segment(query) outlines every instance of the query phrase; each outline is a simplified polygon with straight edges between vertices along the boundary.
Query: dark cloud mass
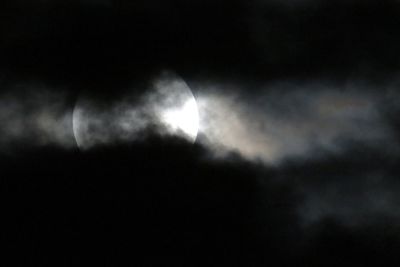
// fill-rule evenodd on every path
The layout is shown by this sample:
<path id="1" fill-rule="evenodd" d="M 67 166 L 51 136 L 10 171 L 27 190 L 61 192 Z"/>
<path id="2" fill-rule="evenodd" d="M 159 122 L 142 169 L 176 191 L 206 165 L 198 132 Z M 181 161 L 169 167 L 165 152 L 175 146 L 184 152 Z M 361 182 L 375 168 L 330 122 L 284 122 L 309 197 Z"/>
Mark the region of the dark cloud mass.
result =
<path id="1" fill-rule="evenodd" d="M 244 0 L 188 0 L 147 1 L 107 0 L 39 1 L 17 0 L 0 3 L 0 192 L 3 228 L 0 232 L 1 243 L 11 250 L 17 250 L 19 257 L 10 259 L 17 266 L 74 266 L 78 264 L 110 266 L 398 266 L 400 243 L 400 189 L 398 164 L 400 157 L 400 95 L 399 91 L 400 1 Z M 189 138 L 183 138 L 187 128 L 193 130 Z M 187 108 L 187 103 L 194 96 L 197 101 Z M 198 133 L 195 144 L 193 129 Z M 179 112 L 178 104 L 186 108 Z"/>

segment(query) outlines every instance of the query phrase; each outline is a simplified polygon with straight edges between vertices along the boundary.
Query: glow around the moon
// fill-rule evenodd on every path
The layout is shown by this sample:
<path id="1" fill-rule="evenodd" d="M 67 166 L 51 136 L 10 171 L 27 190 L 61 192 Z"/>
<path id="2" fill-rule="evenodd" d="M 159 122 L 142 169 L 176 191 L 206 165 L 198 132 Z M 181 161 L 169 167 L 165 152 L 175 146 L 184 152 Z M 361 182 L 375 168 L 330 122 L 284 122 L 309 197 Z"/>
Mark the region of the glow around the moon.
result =
<path id="1" fill-rule="evenodd" d="M 125 96 L 113 101 L 112 104 L 102 105 L 90 97 L 82 95 L 77 102 L 76 106 L 73 113 L 73 128 L 76 141 L 79 148 L 86 149 L 98 145 L 116 142 L 133 141 L 143 135 L 140 134 L 151 126 L 156 126 L 155 128 L 160 134 L 177 135 L 182 137 L 192 142 L 196 140 L 197 135 L 199 128 L 199 117 L 197 104 L 193 94 L 187 84 L 180 78 L 175 75 L 169 73 L 165 73 L 153 81 L 152 89 L 138 101 L 131 101 L 130 96 Z"/>
<path id="2" fill-rule="evenodd" d="M 165 124 L 174 132 L 181 131 L 190 137 L 195 140 L 199 129 L 199 118 L 197 105 L 196 101 L 194 97 L 187 100 L 182 107 L 173 108 L 171 109 L 167 109 L 162 115 L 162 119 Z"/>

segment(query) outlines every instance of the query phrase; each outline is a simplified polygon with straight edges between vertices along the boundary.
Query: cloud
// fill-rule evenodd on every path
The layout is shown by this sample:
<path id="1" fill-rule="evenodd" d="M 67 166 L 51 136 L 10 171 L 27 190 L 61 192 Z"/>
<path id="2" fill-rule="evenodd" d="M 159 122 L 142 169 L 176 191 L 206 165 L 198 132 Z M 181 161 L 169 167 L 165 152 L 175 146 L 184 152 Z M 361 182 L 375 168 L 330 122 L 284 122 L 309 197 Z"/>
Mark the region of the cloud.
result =
<path id="1" fill-rule="evenodd" d="M 328 156 L 319 159 L 315 158 L 302 161 L 288 163 L 281 166 L 280 179 L 288 181 L 297 193 L 303 197 L 296 211 L 299 217 L 300 224 L 307 229 L 311 229 L 317 225 L 322 224 L 329 220 L 348 228 L 356 228 L 368 225 L 391 225 L 398 222 L 400 218 L 396 207 L 400 200 L 396 193 L 399 189 L 397 178 L 398 169 L 396 165 L 399 155 L 389 155 L 383 150 L 375 149 L 357 144 L 349 144 L 347 152 L 340 155 Z"/>
<path id="2" fill-rule="evenodd" d="M 382 264 L 386 260 L 398 260 L 399 234 L 398 194 L 400 115 L 398 87 L 399 1 L 321 1 L 317 0 L 279 1 L 100 1 L 84 0 L 65 3 L 58 1 L 15 1 L 0 11 L 4 26 L 0 30 L 0 66 L 1 78 L 15 84 L 2 83 L 0 98 L 0 147 L 3 152 L 17 153 L 20 158 L 1 157 L 2 187 L 10 201 L 9 229 L 35 229 L 34 237 L 51 245 L 65 239 L 78 246 L 90 259 L 114 253 L 119 260 L 132 259 L 132 250 L 144 256 L 147 265 L 149 260 L 190 264 L 194 258 L 200 266 L 223 265 L 227 262 L 266 266 L 276 261 L 288 266 L 332 265 L 343 259 L 354 265 Z M 157 89 L 156 74 L 163 69 L 175 69 L 194 91 L 200 112 L 200 131 L 196 144 L 186 142 L 162 122 L 161 112 L 181 101 L 175 91 L 169 95 Z M 80 91 L 85 91 L 78 102 L 88 123 L 83 128 L 84 138 L 90 149 L 77 151 L 72 126 L 73 100 Z M 164 82 L 171 87 L 180 87 L 184 82 L 168 76 Z M 20 240 L 19 244 L 30 246 L 31 241 Z M 52 232 L 58 226 L 63 236 Z M 20 212 L 29 214 L 21 220 Z"/>
<path id="3" fill-rule="evenodd" d="M 218 153 L 225 150 L 235 150 L 248 159 L 261 160 L 268 164 L 274 164 L 289 158 L 305 158 L 317 156 L 326 153 L 343 153 L 346 149 L 346 142 L 358 142 L 383 149 L 392 148 L 398 146 L 395 136 L 389 124 L 381 111 L 386 94 L 380 95 L 367 84 L 352 82 L 342 85 L 337 85 L 322 81 L 294 82 L 285 81 L 260 86 L 254 93 L 248 93 L 243 85 L 204 85 L 203 91 L 198 97 L 201 120 L 200 132 L 204 138 L 204 142 Z M 230 88 L 229 93 L 225 88 Z"/>
<path id="4" fill-rule="evenodd" d="M 200 131 L 197 143 L 193 146 L 165 128 L 151 126 L 162 122 L 161 111 L 182 102 L 179 87 L 187 85 L 175 75 L 166 74 L 151 81 L 153 88 L 140 97 L 136 93 L 130 96 L 122 95 L 106 101 L 93 98 L 86 98 L 85 115 L 89 122 L 84 138 L 88 149 L 81 155 L 101 159 L 103 149 L 117 155 L 117 150 L 127 157 L 123 162 L 132 160 L 132 152 L 138 162 L 143 162 L 138 158 L 148 150 L 156 154 L 167 144 L 173 152 L 175 144 L 184 150 L 172 154 L 168 164 L 156 161 L 157 168 L 176 165 L 191 153 L 193 168 L 216 168 L 215 164 L 219 164 L 222 177 L 232 177 L 233 168 L 243 182 L 250 177 L 257 183 L 255 196 L 258 202 L 255 216 L 261 224 L 257 230 L 264 231 L 264 227 L 273 227 L 280 234 L 290 233 L 295 236 L 300 233 L 308 237 L 330 220 L 343 229 L 358 229 L 367 225 L 390 225 L 400 220 L 400 215 L 396 208 L 400 202 L 397 193 L 399 186 L 397 182 L 398 136 L 392 120 L 388 120 L 387 113 L 394 117 L 398 112 L 396 82 L 380 83 L 378 91 L 372 83 L 352 81 L 340 84 L 329 81 L 290 81 L 262 84 L 256 84 L 257 88 L 246 89 L 255 85 L 241 83 L 201 82 L 194 86 L 200 114 Z M 51 91 L 47 86 L 31 83 L 17 85 L 2 93 L 0 104 L 0 122 L 4 125 L 0 132 L 0 142 L 3 152 L 19 152 L 22 146 L 35 148 L 52 147 L 70 150 L 76 146 L 72 128 L 72 104 L 62 90 Z M 274 224 L 273 218 L 292 218 L 281 227 Z M 108 171 L 117 166 L 121 172 L 131 172 L 115 161 Z M 293 233 L 287 228 L 290 224 L 299 233 Z M 292 235 L 281 242 L 291 242 Z M 217 186 L 228 186 L 229 180 Z M 152 179 L 161 179 L 156 172 Z M 80 166 L 88 172 L 90 168 Z M 165 87 L 171 90 L 166 94 Z M 273 208 L 271 202 L 279 208 Z M 77 164 L 71 157 L 72 164 Z"/>
<path id="5" fill-rule="evenodd" d="M 319 80 L 287 81 L 258 84 L 211 82 L 201 81 L 193 86 L 200 115 L 198 142 L 212 151 L 217 156 L 223 157 L 233 151 L 250 160 L 259 160 L 268 165 L 274 165 L 292 159 L 320 158 L 327 154 L 338 154 L 345 153 L 349 142 L 380 149 L 390 153 L 397 152 L 398 143 L 393 122 L 388 120 L 388 113 L 394 118 L 397 111 L 395 84 L 381 83 L 383 92 L 376 91 L 376 86 L 365 82 L 350 81 L 343 83 Z M 185 136 L 184 132 L 178 133 L 179 129 L 168 124 L 163 116 L 168 111 L 184 105 L 186 100 L 192 97 L 190 90 L 182 79 L 174 74 L 165 73 L 161 76 L 154 76 L 147 91 L 142 94 L 135 93 L 136 89 L 102 99 L 90 94 L 81 94 L 72 115 L 72 104 L 67 102 L 67 94 L 51 91 L 43 86 L 33 84 L 20 86 L 20 93 L 3 92 L 1 120 L 5 123 L 1 136 L 4 146 L 12 141 L 37 145 L 53 144 L 70 147 L 74 144 L 74 135 L 81 147 L 90 147 L 98 145 L 111 145 L 116 142 L 128 143 L 139 139 L 146 131 L 152 131 L 163 135 L 174 134 Z"/>
<path id="6" fill-rule="evenodd" d="M 75 146 L 75 141 L 72 134 L 71 110 L 69 107 L 68 93 L 64 92 L 52 90 L 45 86 L 40 84 L 30 83 L 21 83 L 9 87 L 1 92 L 0 103 L 0 122 L 2 126 L 0 130 L 0 145 L 4 153 L 6 151 L 11 152 L 17 147 L 25 147 L 29 148 L 45 146 L 58 146 L 67 148 L 71 148 Z"/>
<path id="7" fill-rule="evenodd" d="M 167 108 L 180 101 L 178 88 L 186 84 L 171 73 L 149 81 L 153 88 L 141 97 L 134 92 L 130 95 L 120 94 L 113 99 L 88 98 L 89 111 L 96 130 L 88 135 L 96 141 L 91 148 L 76 154 L 72 130 L 72 106 L 63 90 L 50 90 L 48 86 L 32 83 L 11 86 L 1 94 L 0 121 L 5 127 L 0 130 L 1 147 L 9 151 L 17 151 L 17 146 L 35 146 L 36 150 L 20 153 L 18 160 L 1 158 L 2 177 L 9 188 L 18 187 L 12 198 L 21 199 L 33 210 L 34 222 L 47 227 L 50 220 L 46 210 L 55 210 L 51 215 L 67 233 L 67 241 L 75 230 L 64 218 L 73 214 L 86 223 L 82 240 L 93 248 L 109 250 L 111 244 L 121 251 L 127 247 L 115 241 L 122 235 L 141 243 L 142 253 L 164 251 L 171 261 L 197 259 L 203 247 L 209 252 L 201 260 L 204 266 L 211 261 L 236 262 L 240 260 L 264 265 L 272 260 L 279 260 L 290 265 L 302 266 L 302 260 L 323 263 L 326 257 L 336 253 L 343 255 L 350 250 L 355 263 L 366 257 L 356 249 L 360 246 L 387 255 L 370 242 L 396 240 L 390 247 L 397 247 L 399 214 L 398 210 L 399 198 L 397 133 L 392 120 L 398 112 L 396 81 L 376 84 L 351 80 L 342 84 L 329 81 L 290 81 L 259 84 L 210 82 L 202 81 L 193 86 L 201 115 L 199 140 L 195 145 L 167 132 L 140 131 L 142 126 L 159 117 L 140 114 Z M 163 243 L 176 244 L 172 249 L 163 247 Z M 25 230 L 32 223 L 30 219 L 23 222 Z M 347 238 L 358 244 L 341 244 Z M 104 232 L 105 226 L 112 226 L 109 235 Z M 12 209 L 20 211 L 18 200 Z M 172 87 L 170 93 L 165 95 L 165 87 Z M 181 251 L 185 251 L 188 258 L 182 258 Z M 320 256 L 315 256 L 312 251 L 319 251 Z M 221 248 L 229 253 L 220 254 Z"/>
<path id="8" fill-rule="evenodd" d="M 326 182 L 325 186 L 304 189 L 303 193 L 305 197 L 304 204 L 300 207 L 298 211 L 304 225 L 308 226 L 319 223 L 327 218 L 333 219 L 342 224 L 351 227 L 356 227 L 360 225 L 389 222 L 398 222 L 400 219 L 400 214 L 397 209 L 400 202 L 398 195 L 400 187 L 393 177 L 384 173 L 374 173 L 370 174 L 361 172 L 360 174 L 350 175 L 344 175 L 341 177 L 324 177 Z"/>
<path id="9" fill-rule="evenodd" d="M 310 262 L 325 263 L 327 258 L 336 261 L 338 256 L 347 259 L 352 263 L 375 260 L 382 261 L 381 254 L 387 260 L 396 259 L 398 240 L 398 221 L 386 216 L 397 210 L 394 206 L 385 204 L 379 213 L 371 212 L 382 203 L 373 203 L 377 198 L 370 195 L 389 190 L 394 185 L 371 175 L 364 187 L 362 176 L 356 176 L 367 166 L 366 172 L 376 169 L 387 169 L 388 164 L 381 164 L 382 157 L 373 167 L 365 154 L 362 160 L 355 158 L 350 154 L 317 162 L 313 161 L 275 168 L 266 167 L 237 158 L 210 160 L 205 149 L 199 145 L 191 146 L 175 138 L 162 138 L 156 137 L 130 146 L 120 145 L 98 148 L 78 154 L 63 150 L 47 150 L 43 148 L 30 155 L 26 154 L 20 161 L 2 166 L 2 178 L 7 186 L 7 194 L 1 196 L 13 199 L 13 206 L 7 206 L 3 222 L 9 232 L 29 233 L 31 237 L 53 245 L 62 233 L 63 239 L 60 246 L 38 251 L 38 258 L 48 260 L 49 250 L 58 260 L 61 253 L 60 247 L 75 243 L 73 255 L 86 255 L 91 262 L 96 261 L 99 252 L 109 253 L 115 250 L 119 253 L 108 257 L 109 262 L 143 262 L 150 264 L 170 262 L 179 263 L 197 263 L 201 266 L 217 262 L 234 264 L 241 261 L 245 267 L 250 262 L 257 266 L 263 266 L 271 262 L 300 266 L 309 266 Z M 323 214 L 304 226 L 304 220 L 310 216 L 310 205 L 316 209 L 312 212 L 317 213 L 322 202 Z M 17 215 L 24 208 L 31 212 L 26 220 Z M 18 242 L 29 248 L 37 243 Z M 32 222 L 36 226 L 34 232 L 30 232 Z M 156 253 L 164 257 L 148 257 Z M 140 255 L 132 258 L 132 251 Z M 6 240 L 16 238 L 5 235 Z M 348 210 L 340 214 L 340 208 Z M 364 253 L 371 250 L 375 253 Z M 333 194 L 329 190 L 338 192 Z"/>

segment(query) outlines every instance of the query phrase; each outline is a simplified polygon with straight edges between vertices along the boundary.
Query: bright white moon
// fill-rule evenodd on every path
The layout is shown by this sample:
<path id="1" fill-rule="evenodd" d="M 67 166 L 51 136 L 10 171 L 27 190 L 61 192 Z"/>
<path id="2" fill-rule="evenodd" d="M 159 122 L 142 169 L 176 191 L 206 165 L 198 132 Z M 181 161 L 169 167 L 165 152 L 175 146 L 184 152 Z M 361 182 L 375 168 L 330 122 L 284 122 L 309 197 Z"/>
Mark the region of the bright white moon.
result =
<path id="1" fill-rule="evenodd" d="M 103 105 L 91 97 L 82 95 L 77 102 L 76 106 L 73 113 L 73 126 L 74 134 L 78 147 L 82 149 L 86 149 L 98 145 L 119 142 L 117 143 L 133 141 L 138 138 L 142 138 L 144 132 L 151 126 L 156 126 L 155 130 L 161 134 L 176 135 L 180 136 L 192 142 L 195 142 L 199 128 L 199 116 L 197 104 L 193 94 L 189 87 L 182 79 L 175 75 L 170 73 L 164 73 L 153 81 L 152 87 L 147 94 L 134 101 L 128 96 L 124 96 L 119 99 L 115 99 L 109 104 Z"/>
<path id="2" fill-rule="evenodd" d="M 195 140 L 197 136 L 199 128 L 199 117 L 197 104 L 195 99 L 192 95 L 192 98 L 190 98 L 184 103 L 182 107 L 178 107 L 169 109 L 165 111 L 162 115 L 162 119 L 165 124 L 171 128 L 173 132 L 181 131 L 190 137 Z"/>

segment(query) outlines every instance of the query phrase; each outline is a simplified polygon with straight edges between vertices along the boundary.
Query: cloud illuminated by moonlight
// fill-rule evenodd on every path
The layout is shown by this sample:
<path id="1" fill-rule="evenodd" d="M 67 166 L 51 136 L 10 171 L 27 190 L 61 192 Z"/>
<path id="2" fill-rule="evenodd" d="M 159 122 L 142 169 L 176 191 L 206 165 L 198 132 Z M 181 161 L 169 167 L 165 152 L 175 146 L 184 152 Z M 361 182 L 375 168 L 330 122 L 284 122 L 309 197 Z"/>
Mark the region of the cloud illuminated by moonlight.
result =
<path id="1" fill-rule="evenodd" d="M 87 149 L 97 145 L 111 144 L 115 142 L 127 142 L 136 140 L 141 137 L 145 130 L 151 127 L 164 135 L 177 135 L 194 142 L 198 133 L 199 121 L 196 101 L 188 85 L 180 78 L 174 74 L 165 72 L 154 80 L 152 87 L 147 93 L 138 99 L 134 99 L 130 96 L 124 96 L 105 105 L 100 104 L 96 100 L 84 95 L 79 99 L 74 110 L 73 119 L 73 127 L 74 133 L 78 146 L 82 149 Z"/>
<path id="2" fill-rule="evenodd" d="M 371 146 L 380 147 L 387 145 L 391 147 L 397 147 L 390 128 L 381 113 L 383 102 L 383 98 L 357 85 L 350 85 L 346 88 L 340 88 L 321 83 L 311 83 L 302 85 L 281 84 L 275 83 L 257 91 L 257 95 L 248 95 L 244 89 L 231 86 L 228 94 L 226 89 L 227 85 L 204 85 L 198 97 L 198 101 L 200 117 L 200 133 L 202 142 L 212 150 L 216 156 L 223 156 L 234 150 L 249 160 L 260 160 L 269 164 L 275 164 L 287 158 L 298 157 L 302 158 L 313 157 L 320 153 L 343 153 L 347 142 L 356 142 Z"/>

